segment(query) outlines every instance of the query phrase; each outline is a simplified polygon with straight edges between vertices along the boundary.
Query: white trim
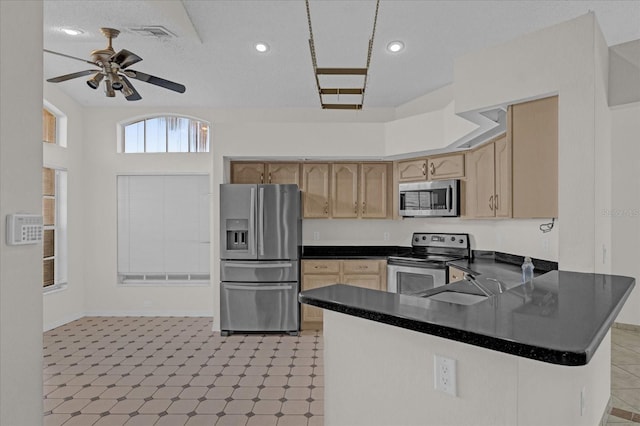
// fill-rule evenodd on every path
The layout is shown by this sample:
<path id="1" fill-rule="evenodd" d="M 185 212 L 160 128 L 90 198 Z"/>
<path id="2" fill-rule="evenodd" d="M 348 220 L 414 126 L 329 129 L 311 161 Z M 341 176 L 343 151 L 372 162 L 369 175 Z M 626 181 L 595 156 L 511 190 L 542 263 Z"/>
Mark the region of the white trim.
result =
<path id="1" fill-rule="evenodd" d="M 136 317 L 195 317 L 213 317 L 213 311 L 206 312 L 202 311 L 168 311 L 164 310 L 146 311 L 139 311 L 98 311 L 86 312 L 84 316 L 89 317 L 129 317 L 127 316 Z"/>
<path id="2" fill-rule="evenodd" d="M 74 321 L 82 318 L 86 316 L 84 313 L 81 312 L 66 316 L 62 319 L 57 320 L 53 322 L 43 325 L 43 331 L 46 332 L 58 327 L 62 326 Z"/>

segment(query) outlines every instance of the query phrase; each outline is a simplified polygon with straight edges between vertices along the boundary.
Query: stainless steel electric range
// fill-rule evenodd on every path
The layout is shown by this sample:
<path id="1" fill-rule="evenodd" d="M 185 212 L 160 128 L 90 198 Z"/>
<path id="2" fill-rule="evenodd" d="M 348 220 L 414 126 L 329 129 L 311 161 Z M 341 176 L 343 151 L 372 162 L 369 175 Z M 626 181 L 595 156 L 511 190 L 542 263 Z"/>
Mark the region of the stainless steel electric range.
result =
<path id="1" fill-rule="evenodd" d="M 468 234 L 454 233 L 414 233 L 412 239 L 412 247 L 409 253 L 399 256 L 388 257 L 388 279 L 387 283 L 389 292 L 411 295 L 447 284 L 447 262 L 455 260 L 471 258 L 472 254 Z"/>

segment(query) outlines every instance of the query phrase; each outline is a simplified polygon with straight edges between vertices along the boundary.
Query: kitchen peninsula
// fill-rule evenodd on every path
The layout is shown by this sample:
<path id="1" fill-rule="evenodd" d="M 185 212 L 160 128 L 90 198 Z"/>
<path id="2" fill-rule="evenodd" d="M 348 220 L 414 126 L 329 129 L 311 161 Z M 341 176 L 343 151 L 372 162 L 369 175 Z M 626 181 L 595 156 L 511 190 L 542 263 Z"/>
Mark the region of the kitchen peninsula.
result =
<path id="1" fill-rule="evenodd" d="M 299 301 L 324 309 L 325 365 L 325 420 L 332 425 L 448 425 L 471 424 L 511 425 L 598 424 L 608 404 L 610 383 L 610 328 L 634 286 L 634 280 L 628 277 L 561 271 L 552 271 L 535 277 L 532 288 L 506 283 L 507 289 L 501 293 L 484 279 L 485 287 L 495 294 L 477 303 L 466 305 L 435 300 L 428 297 L 444 291 L 483 294 L 466 280 L 428 291 L 422 298 L 342 285 L 335 285 L 302 292 Z M 454 360 L 455 396 L 434 390 L 434 355 Z"/>

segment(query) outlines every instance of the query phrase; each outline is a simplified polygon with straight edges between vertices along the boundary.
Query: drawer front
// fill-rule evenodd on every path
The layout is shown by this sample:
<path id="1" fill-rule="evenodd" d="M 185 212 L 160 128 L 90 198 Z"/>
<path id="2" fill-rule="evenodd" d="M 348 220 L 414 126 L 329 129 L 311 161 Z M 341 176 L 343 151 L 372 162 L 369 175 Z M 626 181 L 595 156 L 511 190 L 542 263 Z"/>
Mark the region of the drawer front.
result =
<path id="1" fill-rule="evenodd" d="M 345 260 L 343 266 L 343 274 L 379 274 L 381 270 L 381 261 L 375 260 Z"/>
<path id="2" fill-rule="evenodd" d="M 303 274 L 338 274 L 340 269 L 340 261 L 334 260 L 302 260 L 302 270 Z"/>

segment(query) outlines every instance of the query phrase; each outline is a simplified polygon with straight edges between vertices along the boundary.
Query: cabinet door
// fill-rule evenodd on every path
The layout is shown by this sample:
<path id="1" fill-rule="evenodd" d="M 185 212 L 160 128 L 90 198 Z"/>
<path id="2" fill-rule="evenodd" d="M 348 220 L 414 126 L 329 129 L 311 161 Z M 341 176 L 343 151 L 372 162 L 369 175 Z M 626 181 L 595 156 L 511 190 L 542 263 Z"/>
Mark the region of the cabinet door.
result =
<path id="1" fill-rule="evenodd" d="M 449 179 L 464 177 L 464 154 L 460 153 L 451 155 L 429 158 L 427 164 L 427 176 L 428 180 Z"/>
<path id="2" fill-rule="evenodd" d="M 358 170 L 359 168 L 357 163 L 334 163 L 332 166 L 332 218 L 357 218 L 359 214 L 358 185 Z"/>
<path id="3" fill-rule="evenodd" d="M 304 274 L 302 280 L 302 289 L 303 291 L 335 284 L 340 282 L 339 275 L 324 275 Z M 302 322 L 322 322 L 322 309 L 317 307 L 305 304 L 301 304 L 302 312 Z"/>
<path id="4" fill-rule="evenodd" d="M 549 218 L 558 216 L 558 96 L 513 105 L 511 109 L 511 138 L 513 153 L 513 217 L 522 218 Z"/>
<path id="5" fill-rule="evenodd" d="M 231 183 L 244 184 L 260 184 L 264 183 L 265 166 L 264 163 L 255 163 L 233 162 L 231 164 Z"/>
<path id="6" fill-rule="evenodd" d="M 343 277 L 343 283 L 355 286 L 377 290 L 381 290 L 382 287 L 380 275 L 346 275 L 346 273 Z"/>
<path id="7" fill-rule="evenodd" d="M 300 167 L 299 163 L 267 163 L 267 183 L 274 184 L 295 184 L 300 185 Z"/>
<path id="8" fill-rule="evenodd" d="M 414 160 L 402 161 L 398 162 L 398 182 L 404 182 L 419 181 L 426 180 L 427 174 L 427 159 L 420 159 L 418 160 Z"/>
<path id="9" fill-rule="evenodd" d="M 329 175 L 329 163 L 304 163 L 302 167 L 302 188 L 304 196 L 303 203 L 303 218 L 329 218 L 329 198 L 330 194 Z"/>
<path id="10" fill-rule="evenodd" d="M 506 136 L 495 141 L 495 186 L 494 205 L 496 217 L 511 217 L 511 203 L 512 185 L 511 172 L 512 168 L 511 161 L 511 153 L 510 144 Z"/>
<path id="11" fill-rule="evenodd" d="M 495 217 L 494 205 L 495 185 L 495 166 L 494 143 L 490 143 L 473 151 L 469 154 L 469 158 L 467 184 L 467 206 L 470 217 Z"/>
<path id="12" fill-rule="evenodd" d="M 359 188 L 360 186 L 360 199 L 361 207 L 360 216 L 363 218 L 388 218 L 390 213 L 388 191 L 390 174 L 389 173 L 389 167 L 387 163 L 361 163 Z"/>
<path id="13" fill-rule="evenodd" d="M 454 267 L 449 266 L 449 283 L 451 283 L 462 280 L 464 277 L 464 272 L 461 270 Z"/>

